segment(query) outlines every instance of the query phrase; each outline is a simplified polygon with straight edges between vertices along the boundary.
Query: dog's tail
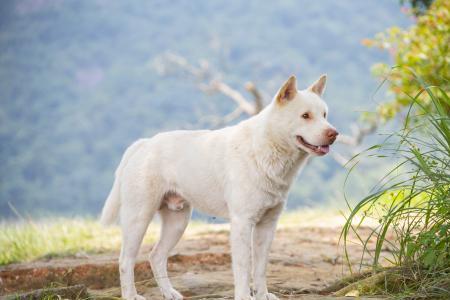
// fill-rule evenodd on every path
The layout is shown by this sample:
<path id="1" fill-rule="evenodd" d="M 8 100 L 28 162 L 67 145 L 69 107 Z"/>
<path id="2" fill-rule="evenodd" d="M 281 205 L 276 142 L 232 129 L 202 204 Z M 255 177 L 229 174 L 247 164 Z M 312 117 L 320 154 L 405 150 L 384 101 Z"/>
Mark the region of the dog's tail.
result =
<path id="1" fill-rule="evenodd" d="M 120 178 L 116 175 L 115 182 L 114 180 L 113 186 L 106 201 L 102 210 L 101 216 L 100 219 L 100 223 L 105 226 L 112 224 L 117 218 L 120 207 Z"/>
<path id="2" fill-rule="evenodd" d="M 119 213 L 120 207 L 120 187 L 121 183 L 122 171 L 128 162 L 131 156 L 133 156 L 145 141 L 145 139 L 141 139 L 132 144 L 125 152 L 119 165 L 115 173 L 115 179 L 111 190 L 102 210 L 100 219 L 100 223 L 105 226 L 112 224 L 117 218 Z"/>

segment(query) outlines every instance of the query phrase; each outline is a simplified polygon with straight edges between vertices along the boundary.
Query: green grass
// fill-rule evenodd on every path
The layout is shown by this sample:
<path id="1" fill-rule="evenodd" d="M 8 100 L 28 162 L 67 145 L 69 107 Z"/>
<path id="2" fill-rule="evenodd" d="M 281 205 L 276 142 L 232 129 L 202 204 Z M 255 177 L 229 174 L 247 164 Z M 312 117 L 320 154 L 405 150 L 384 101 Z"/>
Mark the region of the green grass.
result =
<path id="1" fill-rule="evenodd" d="M 121 240 L 121 230 L 117 225 L 105 227 L 101 225 L 97 220 L 84 218 L 72 219 L 63 218 L 55 219 L 54 218 L 40 221 L 24 220 L 13 222 L 8 222 L 0 223 L 0 265 L 4 265 L 19 262 L 27 262 L 42 258 L 64 257 L 66 256 L 91 254 L 115 251 L 120 250 Z M 190 223 L 187 232 L 192 234 L 201 231 L 210 231 L 217 227 L 221 225 L 216 226 L 199 221 L 194 221 Z M 144 238 L 144 244 L 153 244 L 156 240 L 159 234 L 159 226 L 157 222 L 150 225 Z"/>
<path id="2" fill-rule="evenodd" d="M 4 223 L 0 224 L 0 265 L 5 265 L 10 263 L 28 261 L 45 256 L 48 257 L 73 255 L 81 252 L 92 253 L 96 253 L 119 248 L 120 242 L 120 230 L 116 227 L 104 228 L 93 220 L 81 219 L 55 219 L 51 221 L 41 222 L 23 221 L 12 223 Z M 154 236 L 150 233 L 145 238 L 151 240 Z"/>
<path id="3" fill-rule="evenodd" d="M 54 218 L 40 221 L 24 220 L 13 222 L 0 223 L 0 265 L 22 262 L 27 262 L 42 258 L 62 257 L 76 255 L 103 253 L 120 250 L 121 232 L 118 226 L 103 227 L 96 220 L 83 218 L 75 219 Z M 303 225 L 314 226 L 326 224 L 332 226 L 339 226 L 343 225 L 343 219 L 338 211 L 332 210 L 309 209 L 300 211 L 293 211 L 283 214 L 280 220 L 280 227 L 286 227 Z M 195 220 L 190 222 L 185 236 L 191 236 L 201 232 L 208 232 L 226 230 L 230 227 L 226 224 L 211 224 Z M 144 239 L 144 244 L 154 244 L 159 234 L 159 226 L 157 222 L 153 222 L 150 226 Z"/>
<path id="4" fill-rule="evenodd" d="M 370 148 L 370 156 L 377 160 L 386 159 L 399 162 L 379 182 L 372 192 L 352 208 L 342 233 L 345 246 L 350 233 L 358 234 L 358 230 L 364 219 L 377 219 L 378 225 L 367 239 L 360 239 L 365 255 L 372 255 L 374 271 L 381 268 L 382 249 L 386 248 L 393 249 L 391 264 L 398 267 L 398 279 L 382 287 L 383 292 L 401 298 L 437 298 L 450 299 L 450 118 L 449 114 L 450 100 L 447 94 L 438 87 L 425 87 L 420 93 L 426 93 L 433 107 L 422 105 L 423 94 L 412 97 L 413 104 L 406 115 L 404 128 L 400 131 L 388 136 L 384 143 Z M 369 249 L 368 241 L 371 237 L 376 239 L 375 249 Z M 355 223 L 357 217 L 361 219 Z M 394 238 L 387 238 L 390 234 Z"/>

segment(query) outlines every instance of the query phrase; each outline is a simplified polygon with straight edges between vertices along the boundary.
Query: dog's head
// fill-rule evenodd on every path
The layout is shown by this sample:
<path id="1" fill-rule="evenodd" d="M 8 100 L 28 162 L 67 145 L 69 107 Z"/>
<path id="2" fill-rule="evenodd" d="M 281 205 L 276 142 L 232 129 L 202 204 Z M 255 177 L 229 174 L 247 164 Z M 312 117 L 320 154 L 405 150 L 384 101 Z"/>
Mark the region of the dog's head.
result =
<path id="1" fill-rule="evenodd" d="M 274 99 L 275 120 L 277 124 L 273 124 L 284 137 L 285 142 L 292 146 L 311 154 L 321 156 L 329 153 L 329 146 L 334 143 L 338 134 L 335 128 L 327 121 L 328 113 L 328 107 L 321 97 L 325 89 L 326 80 L 326 76 L 322 75 L 318 80 L 305 90 L 297 90 L 296 77 L 292 76 L 288 79 L 280 89 Z"/>

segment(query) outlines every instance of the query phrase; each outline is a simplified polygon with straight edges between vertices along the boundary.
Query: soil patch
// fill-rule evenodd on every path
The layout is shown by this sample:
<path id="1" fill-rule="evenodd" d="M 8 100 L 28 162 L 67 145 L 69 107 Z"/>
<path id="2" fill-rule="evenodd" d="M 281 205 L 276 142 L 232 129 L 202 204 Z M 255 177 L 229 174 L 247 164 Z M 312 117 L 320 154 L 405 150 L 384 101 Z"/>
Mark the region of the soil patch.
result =
<path id="1" fill-rule="evenodd" d="M 342 246 L 338 245 L 340 228 L 304 227 L 287 227 L 278 229 L 271 251 L 267 275 L 270 290 L 283 299 L 324 299 L 328 297 L 316 293 L 350 272 L 343 260 Z M 13 264 L 0 268 L 0 296 L 17 293 L 58 285 L 71 285 L 82 284 L 86 286 L 90 294 L 98 296 L 120 296 L 119 279 L 117 262 L 118 252 L 79 258 L 72 257 L 38 261 L 25 264 Z M 230 251 L 227 230 L 215 230 L 189 235 L 180 242 L 169 259 L 169 274 L 176 289 L 189 299 L 232 298 L 233 292 Z M 148 299 L 162 299 L 153 277 L 149 264 L 146 259 L 151 247 L 143 246 L 135 271 L 138 291 Z M 353 260 L 352 265 L 358 270 L 361 248 L 352 244 L 348 249 Z"/>

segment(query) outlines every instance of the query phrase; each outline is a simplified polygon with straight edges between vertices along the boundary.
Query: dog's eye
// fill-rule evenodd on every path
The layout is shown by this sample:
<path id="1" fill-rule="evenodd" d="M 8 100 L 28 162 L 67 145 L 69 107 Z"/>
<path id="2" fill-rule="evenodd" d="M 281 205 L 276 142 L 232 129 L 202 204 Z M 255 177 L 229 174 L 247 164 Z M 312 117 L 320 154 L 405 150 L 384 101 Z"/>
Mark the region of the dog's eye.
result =
<path id="1" fill-rule="evenodd" d="M 325 119 L 327 115 L 325 111 L 323 115 L 324 117 Z"/>
<path id="2" fill-rule="evenodd" d="M 309 113 L 304 113 L 302 116 L 303 119 L 309 119 L 310 117 Z"/>

